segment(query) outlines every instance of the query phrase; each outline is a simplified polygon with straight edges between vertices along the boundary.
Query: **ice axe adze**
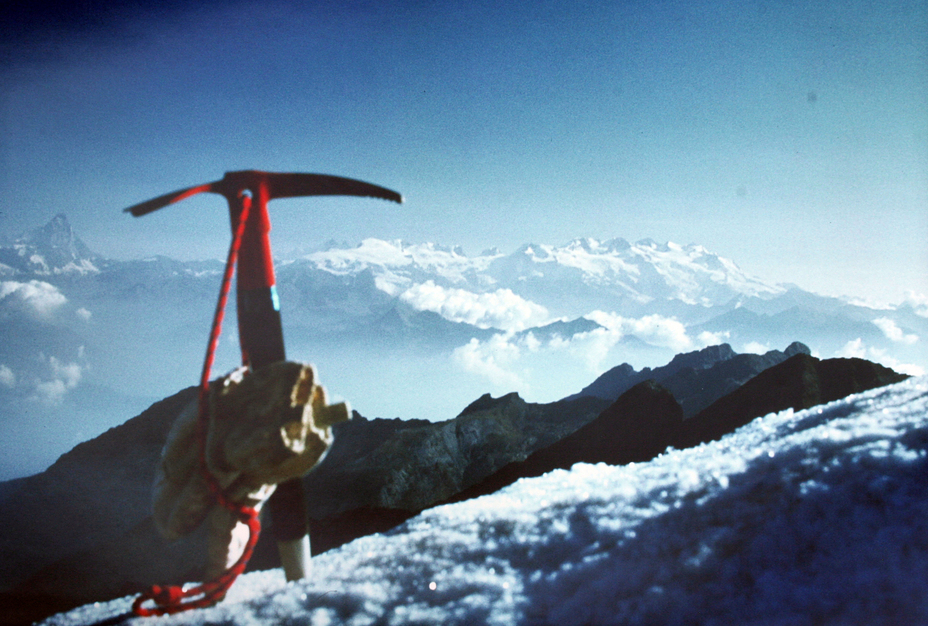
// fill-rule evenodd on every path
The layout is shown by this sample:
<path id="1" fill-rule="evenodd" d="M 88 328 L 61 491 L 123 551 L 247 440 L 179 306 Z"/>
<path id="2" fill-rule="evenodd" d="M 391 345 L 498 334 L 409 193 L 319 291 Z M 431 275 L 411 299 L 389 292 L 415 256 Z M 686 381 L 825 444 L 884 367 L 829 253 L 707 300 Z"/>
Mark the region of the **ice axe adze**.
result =
<path id="1" fill-rule="evenodd" d="M 124 209 L 136 217 L 144 215 L 202 192 L 218 193 L 228 201 L 233 234 L 237 230 L 243 210 L 246 216 L 237 262 L 237 308 L 239 333 L 243 362 L 254 370 L 268 364 L 286 359 L 269 237 L 270 225 L 267 204 L 271 199 L 306 196 L 342 195 L 380 198 L 401 203 L 403 198 L 397 192 L 372 184 L 352 179 L 328 175 L 301 173 L 276 173 L 249 170 L 226 173 L 221 180 L 176 191 Z M 307 572 L 309 555 L 307 508 L 301 481 L 294 479 L 280 484 L 268 504 L 285 574 L 288 580 L 302 579 Z"/>

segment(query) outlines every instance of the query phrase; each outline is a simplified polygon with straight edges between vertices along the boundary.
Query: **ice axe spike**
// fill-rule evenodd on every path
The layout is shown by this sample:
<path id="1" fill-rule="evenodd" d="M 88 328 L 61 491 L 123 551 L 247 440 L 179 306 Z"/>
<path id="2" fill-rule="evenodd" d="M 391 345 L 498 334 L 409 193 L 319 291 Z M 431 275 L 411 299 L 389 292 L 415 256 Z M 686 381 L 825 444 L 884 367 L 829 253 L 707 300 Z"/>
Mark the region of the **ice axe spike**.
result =
<path id="1" fill-rule="evenodd" d="M 223 195 L 228 202 L 233 232 L 237 229 L 244 207 L 249 207 L 239 250 L 237 268 L 237 312 L 243 363 L 254 369 L 285 359 L 281 318 L 269 238 L 270 222 L 267 210 L 268 201 L 277 198 L 308 196 L 343 195 L 378 198 L 402 203 L 402 196 L 395 191 L 358 180 L 328 175 L 304 173 L 275 173 L 253 170 L 226 172 L 220 180 L 175 191 L 129 207 L 124 211 L 138 217 L 198 194 L 208 192 Z M 309 558 L 307 509 L 302 484 L 297 478 L 280 484 L 268 503 L 286 577 L 289 581 L 305 577 Z"/>

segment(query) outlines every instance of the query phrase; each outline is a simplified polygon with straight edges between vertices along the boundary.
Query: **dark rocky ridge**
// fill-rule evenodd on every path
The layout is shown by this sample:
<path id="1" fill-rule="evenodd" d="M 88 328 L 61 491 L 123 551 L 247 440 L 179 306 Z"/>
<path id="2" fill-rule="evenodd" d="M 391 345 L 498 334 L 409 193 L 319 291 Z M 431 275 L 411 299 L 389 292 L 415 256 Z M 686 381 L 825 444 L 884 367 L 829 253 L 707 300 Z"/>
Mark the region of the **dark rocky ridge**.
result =
<path id="1" fill-rule="evenodd" d="M 310 516 L 320 519 L 362 507 L 419 511 L 481 480 L 510 461 L 523 459 L 535 450 L 547 446 L 594 418 L 608 404 L 600 399 L 590 398 L 544 404 L 527 403 L 517 394 L 513 393 L 495 399 L 485 395 L 470 405 L 455 419 L 442 422 L 387 420 L 358 420 L 339 425 L 335 432 L 336 441 L 325 460 L 304 479 L 310 498 Z"/>
<path id="2" fill-rule="evenodd" d="M 720 438 L 758 417 L 788 409 L 800 410 L 843 398 L 849 395 L 901 381 L 908 377 L 881 365 L 860 359 L 831 359 L 823 361 L 801 352 L 764 371 L 733 392 L 719 399 L 694 417 L 684 421 L 681 407 L 667 389 L 653 380 L 647 380 L 631 388 L 592 422 L 547 448 L 536 451 L 524 461 L 511 463 L 483 481 L 447 500 L 454 502 L 492 493 L 522 478 L 539 476 L 555 469 L 568 469 L 576 463 L 606 463 L 617 465 L 650 460 L 669 447 L 684 448 Z"/>
<path id="3" fill-rule="evenodd" d="M 716 439 L 744 425 L 756 417 L 788 409 L 801 410 L 840 399 L 852 394 L 898 382 L 908 377 L 876 363 L 857 358 L 820 360 L 800 352 L 782 363 L 759 374 L 734 392 L 721 398 L 694 417 L 686 421 L 670 443 L 678 448 L 688 447 Z"/>
<path id="4" fill-rule="evenodd" d="M 701 350 L 677 355 L 665 366 L 637 371 L 630 365 L 626 363 L 611 369 L 600 376 L 591 384 L 570 398 L 593 396 L 613 401 L 632 387 L 646 380 L 653 380 L 658 382 L 672 393 L 683 409 L 685 418 L 690 418 L 719 398 L 733 391 L 761 372 L 799 353 L 810 354 L 810 349 L 802 343 L 793 342 L 784 351 L 772 350 L 764 354 L 736 354 L 729 344 L 710 346 Z"/>
<path id="5" fill-rule="evenodd" d="M 624 393 L 594 420 L 553 444 L 535 452 L 523 461 L 512 462 L 479 483 L 449 498 L 446 503 L 457 502 L 492 493 L 522 478 L 540 476 L 555 469 L 566 469 L 579 462 L 618 464 L 648 460 L 663 451 L 683 423 L 682 409 L 669 391 L 653 380 L 645 380 Z"/>

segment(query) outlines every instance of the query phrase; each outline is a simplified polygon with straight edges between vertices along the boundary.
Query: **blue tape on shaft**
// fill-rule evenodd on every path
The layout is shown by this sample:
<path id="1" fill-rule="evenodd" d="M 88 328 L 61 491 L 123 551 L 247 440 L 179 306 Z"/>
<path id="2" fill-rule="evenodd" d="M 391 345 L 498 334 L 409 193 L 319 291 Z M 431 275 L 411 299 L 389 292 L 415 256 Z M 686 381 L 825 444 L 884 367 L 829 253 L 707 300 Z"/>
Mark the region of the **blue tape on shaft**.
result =
<path id="1" fill-rule="evenodd" d="M 270 287 L 270 293 L 273 307 L 275 311 L 280 311 L 280 302 L 276 287 L 276 285 Z"/>

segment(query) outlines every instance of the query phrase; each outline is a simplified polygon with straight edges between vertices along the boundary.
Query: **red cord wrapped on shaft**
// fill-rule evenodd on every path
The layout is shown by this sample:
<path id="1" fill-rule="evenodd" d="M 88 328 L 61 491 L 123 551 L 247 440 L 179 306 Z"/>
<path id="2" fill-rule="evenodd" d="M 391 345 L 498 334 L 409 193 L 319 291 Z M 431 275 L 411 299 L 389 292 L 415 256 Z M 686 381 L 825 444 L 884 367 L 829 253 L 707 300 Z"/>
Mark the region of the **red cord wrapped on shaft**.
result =
<path id="1" fill-rule="evenodd" d="M 201 470 L 218 504 L 236 514 L 239 520 L 248 526 L 249 538 L 242 554 L 235 564 L 216 579 L 186 589 L 176 586 L 155 586 L 134 600 L 132 611 L 139 616 L 159 616 L 210 606 L 221 600 L 239 575 L 243 573 L 252 554 L 260 534 L 260 523 L 257 510 L 251 507 L 230 502 L 225 498 L 215 478 L 209 471 L 206 464 L 205 452 L 209 415 L 209 387 L 210 375 L 220 334 L 232 278 L 251 206 L 251 199 L 245 196 L 241 198 L 242 208 L 229 251 L 200 380 L 198 400 L 198 438 Z M 155 603 L 155 607 L 149 608 L 142 605 L 149 600 Z"/>

